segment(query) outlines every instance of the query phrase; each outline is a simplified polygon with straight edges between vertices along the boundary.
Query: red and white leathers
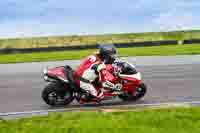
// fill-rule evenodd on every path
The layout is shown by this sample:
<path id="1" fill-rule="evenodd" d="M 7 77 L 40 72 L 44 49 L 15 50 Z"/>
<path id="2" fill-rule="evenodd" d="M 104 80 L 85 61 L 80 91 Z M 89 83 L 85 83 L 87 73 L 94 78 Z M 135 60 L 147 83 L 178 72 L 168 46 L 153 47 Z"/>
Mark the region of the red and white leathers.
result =
<path id="1" fill-rule="evenodd" d="M 106 81 L 106 76 L 105 78 L 106 70 L 107 72 L 106 66 L 97 55 L 92 55 L 83 60 L 83 61 L 77 69 L 76 68 L 75 74 L 78 76 L 82 77 L 82 78 L 87 80 L 90 82 L 80 81 L 80 88 L 84 89 L 85 90 L 95 97 L 97 97 L 101 98 L 103 95 L 103 93 L 99 93 L 95 88 L 92 83 L 94 81 L 98 78 L 102 84 L 102 85 L 106 85 L 105 87 L 110 87 L 114 85 L 108 86 L 107 86 L 108 81 Z M 110 84 L 112 84 L 111 82 Z"/>

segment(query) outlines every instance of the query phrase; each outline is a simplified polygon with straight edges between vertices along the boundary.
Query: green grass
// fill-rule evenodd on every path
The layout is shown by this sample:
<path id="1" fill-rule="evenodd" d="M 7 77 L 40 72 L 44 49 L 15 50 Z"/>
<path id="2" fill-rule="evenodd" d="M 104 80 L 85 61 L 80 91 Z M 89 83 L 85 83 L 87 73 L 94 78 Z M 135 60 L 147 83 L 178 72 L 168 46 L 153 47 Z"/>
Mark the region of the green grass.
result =
<path id="1" fill-rule="evenodd" d="M 191 107 L 189 108 L 179 108 L 157 109 L 148 109 L 141 111 L 117 112 L 110 113 L 100 112 L 71 112 L 50 114 L 49 116 L 41 117 L 26 118 L 17 120 L 0 120 L 0 133 L 88 133 L 92 132 L 97 133 L 135 133 L 133 132 L 142 133 L 200 133 L 200 107 Z"/>
<path id="2" fill-rule="evenodd" d="M 0 49 L 9 48 L 37 48 L 44 47 L 69 46 L 74 45 L 72 46 L 79 45 L 92 45 L 98 43 L 116 43 L 137 42 L 151 41 L 168 40 L 180 40 L 189 39 L 200 38 L 200 30 L 190 30 L 192 31 L 187 31 L 163 32 L 159 32 L 139 33 L 135 33 L 115 34 L 95 35 L 75 36 L 77 35 L 71 36 L 60 36 L 42 37 L 26 38 L 6 39 L 0 39 Z"/>
<path id="3" fill-rule="evenodd" d="M 0 62 L 1 64 L 6 63 L 11 63 L 30 62 L 35 62 L 48 61 L 65 60 L 69 60 L 80 59 L 94 52 L 96 50 L 82 50 L 78 51 L 74 51 L 54 52 L 49 52 L 39 53 L 19 54 L 1 54 L 0 57 Z M 200 45 L 170 45 L 168 46 L 158 46 L 148 47 L 128 48 L 119 48 L 118 51 L 118 55 L 121 56 L 147 56 L 158 55 L 162 56 L 171 55 L 183 55 L 200 54 Z"/>

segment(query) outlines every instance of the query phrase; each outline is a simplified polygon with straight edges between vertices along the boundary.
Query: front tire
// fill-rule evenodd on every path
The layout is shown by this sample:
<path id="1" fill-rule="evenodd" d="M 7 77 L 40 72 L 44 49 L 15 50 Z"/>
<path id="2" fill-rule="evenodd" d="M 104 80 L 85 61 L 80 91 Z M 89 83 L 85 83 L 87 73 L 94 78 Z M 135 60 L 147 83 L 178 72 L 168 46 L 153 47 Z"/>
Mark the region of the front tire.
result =
<path id="1" fill-rule="evenodd" d="M 73 101 L 73 92 L 66 88 L 64 88 L 64 87 L 61 83 L 57 82 L 58 83 L 51 83 L 46 86 L 42 92 L 42 98 L 45 102 L 47 104 L 51 106 L 62 106 L 67 105 Z"/>
<path id="2" fill-rule="evenodd" d="M 119 95 L 119 98 L 125 101 L 136 101 L 140 99 L 145 96 L 146 92 L 147 92 L 147 88 L 145 84 L 143 83 L 141 83 L 137 88 L 137 89 L 134 95 L 132 94 L 127 93 L 129 94 L 123 94 Z"/>

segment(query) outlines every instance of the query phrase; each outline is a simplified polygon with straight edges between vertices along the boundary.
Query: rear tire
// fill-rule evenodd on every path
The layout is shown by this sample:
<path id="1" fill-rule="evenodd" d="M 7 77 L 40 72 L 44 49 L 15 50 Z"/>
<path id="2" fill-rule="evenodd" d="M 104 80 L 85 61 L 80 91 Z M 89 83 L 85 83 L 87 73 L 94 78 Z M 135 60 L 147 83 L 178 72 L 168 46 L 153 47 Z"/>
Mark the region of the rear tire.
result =
<path id="1" fill-rule="evenodd" d="M 60 83 L 56 82 L 58 83 L 51 83 L 46 86 L 42 92 L 42 98 L 45 102 L 47 104 L 53 106 L 62 106 L 67 105 L 73 101 L 73 92 L 66 88 L 64 88 L 64 86 Z"/>
<path id="2" fill-rule="evenodd" d="M 143 83 L 141 83 L 138 87 L 136 91 L 135 95 L 129 94 L 123 94 L 119 95 L 119 98 L 125 101 L 136 101 L 140 99 L 145 96 L 146 92 L 147 92 L 147 88 L 145 84 Z"/>

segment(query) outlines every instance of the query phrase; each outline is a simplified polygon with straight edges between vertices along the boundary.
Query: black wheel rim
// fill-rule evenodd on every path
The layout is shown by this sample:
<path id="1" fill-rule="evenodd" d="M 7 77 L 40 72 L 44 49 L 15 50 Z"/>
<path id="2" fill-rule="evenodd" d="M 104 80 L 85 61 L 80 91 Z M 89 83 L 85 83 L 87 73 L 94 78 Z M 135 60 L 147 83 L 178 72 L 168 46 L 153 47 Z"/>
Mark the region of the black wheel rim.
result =
<path id="1" fill-rule="evenodd" d="M 143 95 L 144 95 L 145 91 L 146 90 L 141 87 L 138 87 L 134 95 L 134 96 L 139 97 Z"/>
<path id="2" fill-rule="evenodd" d="M 48 94 L 48 98 L 50 102 L 55 104 L 57 101 L 57 97 L 58 99 L 57 94 L 56 92 L 52 92 Z"/>
<path id="3" fill-rule="evenodd" d="M 55 92 L 51 92 L 50 94 L 49 92 L 48 98 L 51 104 L 52 102 L 54 105 L 58 105 L 62 104 L 66 101 L 68 101 L 71 97 L 71 96 L 70 92 L 64 92 L 66 93 L 61 92 L 63 93 L 59 92 L 61 93 Z"/>

